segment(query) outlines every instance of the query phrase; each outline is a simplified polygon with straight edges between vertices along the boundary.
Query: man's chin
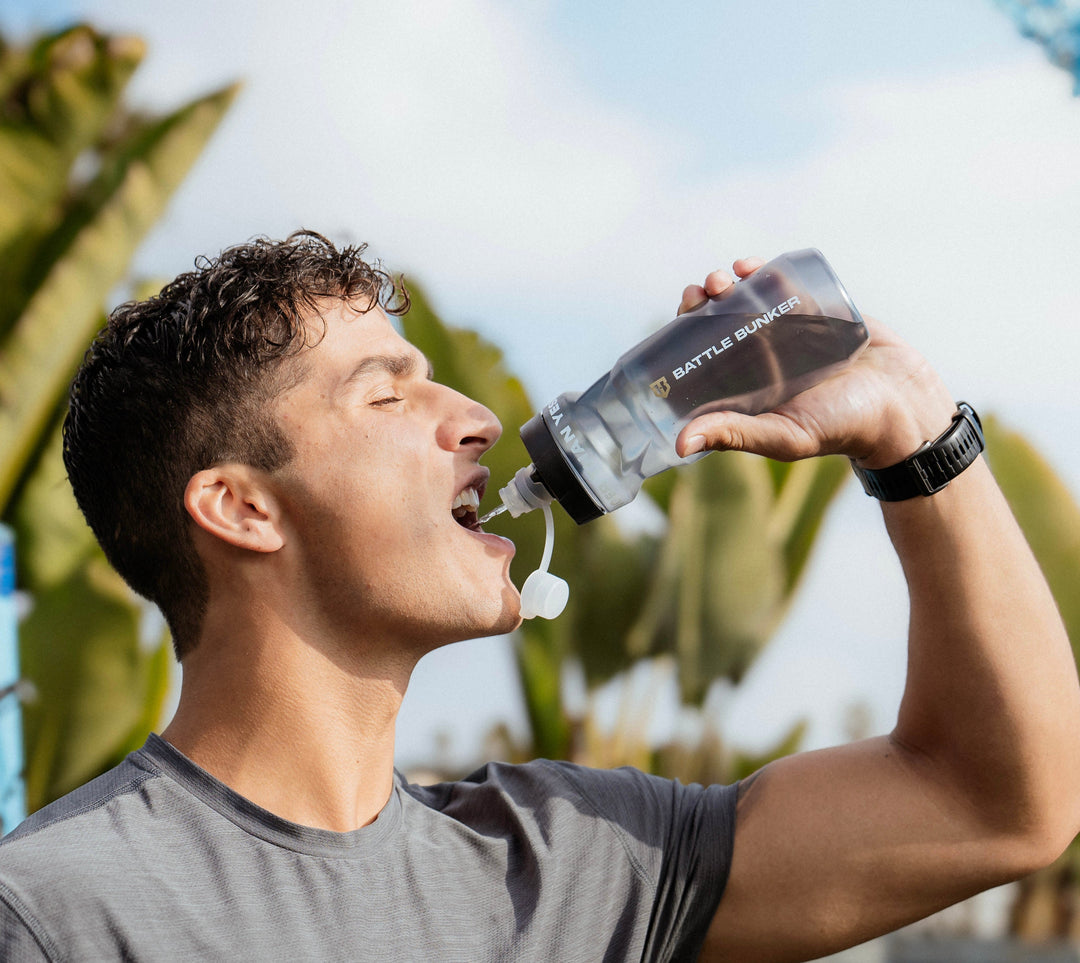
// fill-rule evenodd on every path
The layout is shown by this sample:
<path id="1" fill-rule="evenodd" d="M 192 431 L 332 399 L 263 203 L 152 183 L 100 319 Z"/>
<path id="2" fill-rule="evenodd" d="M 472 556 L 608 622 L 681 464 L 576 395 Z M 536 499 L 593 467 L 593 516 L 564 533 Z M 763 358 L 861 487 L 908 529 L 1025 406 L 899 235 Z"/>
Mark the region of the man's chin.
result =
<path id="1" fill-rule="evenodd" d="M 481 633 L 485 636 L 492 636 L 508 634 L 516 630 L 522 624 L 521 611 L 521 599 L 517 589 L 510 583 L 501 594 L 501 607 L 489 630 Z"/>
<path id="2" fill-rule="evenodd" d="M 521 603 L 519 593 L 515 590 L 504 592 L 503 604 L 501 610 L 493 621 L 488 629 L 478 633 L 477 637 L 483 637 L 503 635 L 511 633 L 521 626 L 523 620 L 520 614 Z"/>
<path id="3" fill-rule="evenodd" d="M 492 637 L 510 634 L 522 624 L 520 595 L 512 585 L 508 585 L 486 615 L 473 612 L 470 625 L 462 626 L 452 636 L 447 638 L 438 646 L 472 639 Z"/>

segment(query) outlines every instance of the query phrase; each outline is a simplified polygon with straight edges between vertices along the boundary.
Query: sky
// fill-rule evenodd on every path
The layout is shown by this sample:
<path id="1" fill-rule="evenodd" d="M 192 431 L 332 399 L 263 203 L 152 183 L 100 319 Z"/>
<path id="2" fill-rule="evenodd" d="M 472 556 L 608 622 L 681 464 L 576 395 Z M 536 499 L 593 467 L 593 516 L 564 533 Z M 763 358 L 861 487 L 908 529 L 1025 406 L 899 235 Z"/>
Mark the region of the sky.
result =
<path id="1" fill-rule="evenodd" d="M 988 0 L 850 0 L 604 4 L 582 0 L 391 0 L 150 4 L 128 0 L 0 0 L 0 26 L 11 40 L 78 20 L 147 39 L 148 53 L 130 88 L 132 102 L 160 111 L 237 79 L 245 84 L 237 103 L 135 261 L 137 274 L 172 277 L 206 254 L 258 234 L 281 236 L 303 225 L 345 241 L 366 241 L 386 266 L 420 282 L 446 321 L 478 329 L 501 347 L 538 405 L 564 391 L 584 389 L 639 338 L 673 316 L 683 287 L 740 256 L 819 247 L 863 311 L 884 320 L 925 353 L 959 398 L 1025 432 L 1080 494 L 1080 408 L 1074 372 L 1080 353 L 1077 223 L 1080 212 L 1080 106 L 1069 79 Z M 906 611 L 903 583 L 874 506 L 852 481 L 834 506 L 793 613 L 738 691 L 721 693 L 711 707 L 731 740 L 754 749 L 770 744 L 797 718 L 810 718 L 809 746 L 840 739 L 851 706 L 863 703 L 875 730 L 890 728 L 903 682 Z M 399 763 L 410 766 L 438 752 L 466 762 L 496 720 L 521 728 L 521 712 L 506 639 L 469 642 L 427 657 L 417 670 L 399 725 Z M 660 728 L 685 725 L 668 694 L 657 713 Z"/>

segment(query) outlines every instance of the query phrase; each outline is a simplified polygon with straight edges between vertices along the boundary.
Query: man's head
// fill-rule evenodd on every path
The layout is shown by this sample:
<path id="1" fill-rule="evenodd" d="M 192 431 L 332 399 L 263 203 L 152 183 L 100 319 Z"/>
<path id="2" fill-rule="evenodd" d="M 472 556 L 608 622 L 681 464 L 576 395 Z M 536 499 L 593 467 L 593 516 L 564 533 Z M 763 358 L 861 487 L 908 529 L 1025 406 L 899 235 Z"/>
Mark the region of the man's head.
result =
<path id="1" fill-rule="evenodd" d="M 184 500 L 185 487 L 196 472 L 222 462 L 240 462 L 269 473 L 290 461 L 293 445 L 273 416 L 270 403 L 303 372 L 292 360 L 321 336 L 307 321 L 328 299 L 346 301 L 361 311 L 380 306 L 395 314 L 408 309 L 407 295 L 385 273 L 363 260 L 364 246 L 339 249 L 318 234 L 300 232 L 279 243 L 261 239 L 229 249 L 215 259 L 199 259 L 195 270 L 179 277 L 151 300 L 119 306 L 91 347 L 73 383 L 64 431 L 64 460 L 78 503 L 111 563 L 136 591 L 158 604 L 168 620 L 179 657 L 196 642 L 209 595 L 206 573 L 194 546 Z"/>

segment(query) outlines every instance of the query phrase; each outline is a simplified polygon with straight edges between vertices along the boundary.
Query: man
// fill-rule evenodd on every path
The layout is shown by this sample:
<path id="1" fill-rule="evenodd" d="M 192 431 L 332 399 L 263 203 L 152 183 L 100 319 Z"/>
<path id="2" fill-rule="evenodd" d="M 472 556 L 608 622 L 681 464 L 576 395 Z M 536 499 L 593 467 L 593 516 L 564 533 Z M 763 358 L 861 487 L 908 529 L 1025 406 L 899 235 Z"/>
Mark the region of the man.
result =
<path id="1" fill-rule="evenodd" d="M 1080 691 L 1068 643 L 1045 584 L 981 457 L 937 493 L 882 504 L 911 592 L 909 679 L 892 735 L 775 762 L 737 787 L 684 787 L 628 770 L 606 773 L 555 763 L 487 767 L 460 784 L 408 787 L 393 771 L 394 721 L 414 664 L 429 650 L 455 640 L 513 630 L 520 600 L 507 574 L 513 546 L 452 510 L 483 495 L 488 474 L 478 461 L 501 433 L 491 412 L 433 380 L 424 357 L 396 333 L 387 316 L 408 303 L 354 250 L 305 232 L 280 243 L 257 241 L 201 263 L 149 302 L 117 309 L 73 384 L 64 455 L 80 505 L 117 570 L 167 615 L 183 670 L 182 696 L 172 723 L 118 768 L 27 820 L 0 848 L 0 954 L 6 959 L 317 959 L 438 960 L 811 959 L 889 930 L 1052 861 L 1080 828 Z M 872 344 L 848 370 L 758 418 L 713 412 L 687 425 L 677 450 L 741 449 L 787 459 L 842 452 L 870 473 L 898 464 L 954 426 L 974 430 L 926 362 L 881 325 L 871 323 Z M 682 311 L 736 282 L 718 271 L 683 293 Z M 733 267 L 744 278 L 761 263 L 745 259 Z"/>

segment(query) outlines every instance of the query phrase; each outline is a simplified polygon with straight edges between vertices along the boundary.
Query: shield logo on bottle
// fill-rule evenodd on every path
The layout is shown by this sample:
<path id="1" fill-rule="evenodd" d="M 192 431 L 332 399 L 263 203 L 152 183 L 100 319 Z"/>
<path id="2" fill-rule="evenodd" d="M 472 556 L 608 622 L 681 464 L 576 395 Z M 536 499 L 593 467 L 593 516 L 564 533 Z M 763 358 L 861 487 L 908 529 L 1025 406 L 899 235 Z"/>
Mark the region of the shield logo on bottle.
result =
<path id="1" fill-rule="evenodd" d="M 651 383 L 650 387 L 653 393 L 659 398 L 663 399 L 667 398 L 670 392 L 670 385 L 666 377 L 663 377 Z"/>

